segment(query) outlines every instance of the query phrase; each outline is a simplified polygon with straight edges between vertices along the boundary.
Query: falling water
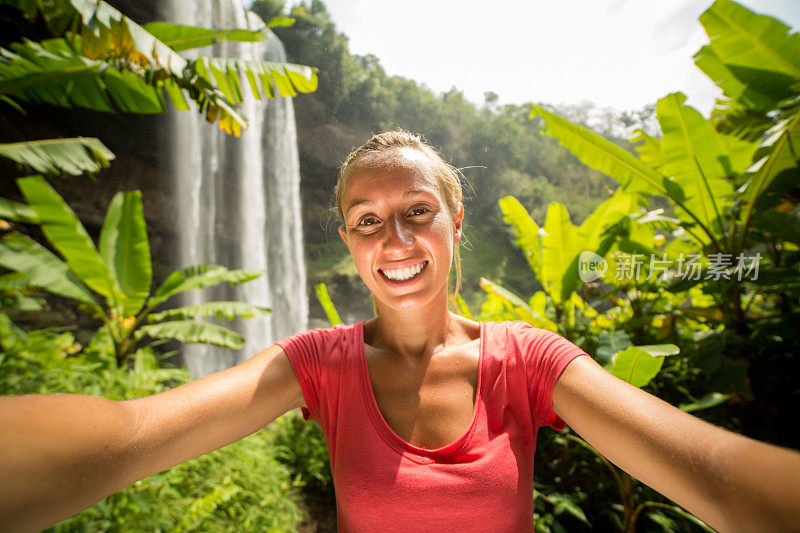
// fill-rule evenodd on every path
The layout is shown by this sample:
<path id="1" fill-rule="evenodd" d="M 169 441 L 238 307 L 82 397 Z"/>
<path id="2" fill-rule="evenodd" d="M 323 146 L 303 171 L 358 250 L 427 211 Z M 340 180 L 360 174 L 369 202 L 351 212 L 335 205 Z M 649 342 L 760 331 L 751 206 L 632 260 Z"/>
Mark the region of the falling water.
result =
<path id="1" fill-rule="evenodd" d="M 188 112 L 173 113 L 171 156 L 177 201 L 180 265 L 216 264 L 227 267 L 267 271 L 255 281 L 234 287 L 226 285 L 187 294 L 184 305 L 217 300 L 238 300 L 272 308 L 272 315 L 234 321 L 226 325 L 246 337 L 245 347 L 238 351 L 204 345 L 183 345 L 182 356 L 193 377 L 200 377 L 239 363 L 283 337 L 307 327 L 307 302 L 300 213 L 299 169 L 293 104 L 290 98 L 256 101 L 247 93 L 240 109 L 249 120 L 249 126 L 238 139 L 225 135 L 215 126 L 207 123 L 199 114 Z M 199 0 L 191 3 L 180 0 L 170 0 L 167 17 L 170 22 L 216 28 L 261 27 L 264 23 L 251 12 L 246 12 L 236 0 Z M 260 43 L 218 43 L 203 54 L 254 60 L 285 61 L 283 46 L 276 37 Z"/>

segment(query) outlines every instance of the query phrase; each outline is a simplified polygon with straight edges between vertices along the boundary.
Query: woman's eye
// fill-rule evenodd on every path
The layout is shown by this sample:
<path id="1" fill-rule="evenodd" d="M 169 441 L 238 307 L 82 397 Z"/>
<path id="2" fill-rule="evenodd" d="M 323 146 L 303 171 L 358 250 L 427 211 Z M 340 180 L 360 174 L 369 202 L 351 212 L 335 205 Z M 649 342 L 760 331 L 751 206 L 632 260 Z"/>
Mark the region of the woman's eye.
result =
<path id="1" fill-rule="evenodd" d="M 374 224 L 377 223 L 377 219 L 373 217 L 366 217 L 362 219 L 356 224 L 359 226 L 369 226 Z"/>
<path id="2" fill-rule="evenodd" d="M 430 210 L 424 207 L 416 207 L 409 211 L 409 215 L 413 216 L 417 215 L 421 215 L 426 213 Z"/>

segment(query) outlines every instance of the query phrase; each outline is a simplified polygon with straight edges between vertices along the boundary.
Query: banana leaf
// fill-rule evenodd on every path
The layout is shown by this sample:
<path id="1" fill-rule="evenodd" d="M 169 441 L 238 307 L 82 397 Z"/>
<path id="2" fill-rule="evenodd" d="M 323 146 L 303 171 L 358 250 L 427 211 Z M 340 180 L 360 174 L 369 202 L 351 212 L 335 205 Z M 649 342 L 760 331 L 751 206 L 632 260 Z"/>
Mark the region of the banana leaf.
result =
<path id="1" fill-rule="evenodd" d="M 664 356 L 673 354 L 674 350 L 664 350 L 656 351 L 652 354 L 647 351 L 645 346 L 631 346 L 620 352 L 617 353 L 609 370 L 615 376 L 637 387 L 644 387 L 657 375 L 661 368 Z"/>
<path id="2" fill-rule="evenodd" d="M 530 305 L 517 295 L 500 285 L 485 278 L 480 278 L 479 285 L 489 296 L 481 314 L 490 316 L 502 314 L 503 308 L 514 313 L 518 319 L 524 320 L 533 326 L 556 332 L 558 328 L 556 324 L 543 315 L 534 310 Z M 500 304 L 504 307 L 498 308 L 496 304 Z"/>
<path id="3" fill-rule="evenodd" d="M 717 406 L 723 403 L 733 396 L 729 394 L 723 394 L 719 392 L 710 392 L 694 402 L 680 404 L 678 408 L 686 412 L 692 412 Z"/>
<path id="4" fill-rule="evenodd" d="M 663 135 L 660 144 L 660 152 L 663 159 L 662 172 L 680 185 L 685 195 L 683 202 L 687 210 L 678 212 L 678 216 L 687 223 L 694 222 L 686 211 L 691 211 L 699 221 L 716 237 L 721 237 L 724 231 L 723 217 L 732 205 L 733 187 L 730 176 L 734 174 L 726 148 L 712 124 L 691 107 L 684 105 L 686 98 L 682 93 L 673 93 L 659 100 L 656 108 Z"/>
<path id="5" fill-rule="evenodd" d="M 222 41 L 249 42 L 256 42 L 270 38 L 271 34 L 267 33 L 262 29 L 252 30 L 244 28 L 222 29 L 205 28 L 187 25 L 175 24 L 164 22 L 152 22 L 142 25 L 144 29 L 173 50 L 180 51 L 208 46 Z"/>
<path id="6" fill-rule="evenodd" d="M 237 317 L 250 318 L 259 315 L 264 315 L 272 313 L 269 308 L 257 306 L 245 302 L 227 301 L 221 301 L 217 302 L 207 302 L 195 305 L 169 309 L 162 312 L 149 314 L 147 318 L 149 323 L 160 322 L 166 319 L 183 319 L 202 318 L 210 316 L 214 316 L 218 321 L 223 318 L 230 319 Z"/>
<path id="7" fill-rule="evenodd" d="M 90 291 L 77 279 L 64 262 L 48 250 L 28 237 L 15 232 L 5 235 L 0 243 L 0 264 L 5 268 L 23 274 L 30 284 L 44 289 L 54 294 L 88 304 L 95 308 L 99 308 Z"/>
<path id="8" fill-rule="evenodd" d="M 709 38 L 710 44 L 699 52 L 695 59 L 698 66 L 714 80 L 728 98 L 745 102 L 752 107 L 768 110 L 777 103 L 795 94 L 791 87 L 800 80 L 800 35 L 791 32 L 791 28 L 775 18 L 756 14 L 731 0 L 717 0 L 699 19 Z"/>
<path id="9" fill-rule="evenodd" d="M 58 37 L 39 43 L 28 41 L 10 44 L 10 50 L 0 49 L 0 96 L 26 102 L 37 102 L 66 107 L 84 107 L 95 110 L 146 113 L 159 113 L 165 111 L 164 91 L 178 110 L 187 110 L 186 94 L 190 94 L 210 122 L 217 122 L 224 132 L 238 136 L 248 122 L 233 106 L 233 102 L 243 100 L 237 74 L 245 74 L 256 98 L 260 98 L 257 77 L 268 97 L 274 97 L 273 83 L 281 96 L 316 90 L 316 73 L 308 67 L 266 62 L 245 62 L 215 58 L 200 58 L 190 63 L 149 32 L 101 0 L 52 0 L 60 7 L 44 9 L 39 2 L 20 0 L 16 6 L 31 20 L 40 15 Z M 243 34 L 230 34 L 229 37 L 243 38 Z M 60 11 L 60 16 L 53 16 L 53 11 Z"/>
<path id="10" fill-rule="evenodd" d="M 111 272 L 123 294 L 121 313 L 124 318 L 135 315 L 143 306 L 150 292 L 152 273 L 150 250 L 140 191 L 120 192 L 115 195 L 108 209 L 99 239 L 99 251 L 104 263 L 111 268 Z"/>
<path id="11" fill-rule="evenodd" d="M 262 93 L 268 98 L 279 96 L 297 96 L 299 92 L 308 93 L 316 90 L 318 82 L 316 72 L 310 67 L 294 64 L 200 56 L 191 66 L 199 76 L 210 84 L 215 84 L 228 100 L 239 104 L 243 99 L 243 93 L 240 81 L 241 76 L 245 76 L 253 96 L 260 101 Z"/>
<path id="12" fill-rule="evenodd" d="M 294 25 L 296 19 L 291 17 L 278 16 L 276 17 L 272 17 L 266 24 L 268 28 L 281 27 L 288 27 Z"/>
<path id="13" fill-rule="evenodd" d="M 578 248 L 577 229 L 570 221 L 569 213 L 563 205 L 556 203 L 550 203 L 545 217 L 544 232 L 542 236 L 542 277 L 540 281 L 552 299 L 558 304 L 568 302 L 570 293 L 579 287 L 581 282 L 578 273 L 577 259 L 580 252 Z"/>
<path id="14" fill-rule="evenodd" d="M 211 344 L 237 350 L 242 348 L 244 343 L 243 337 L 231 330 L 215 324 L 191 321 L 172 321 L 145 325 L 138 328 L 134 334 L 134 338 L 138 341 L 146 335 L 158 339 L 173 339 L 181 342 Z"/>
<path id="15" fill-rule="evenodd" d="M 521 249 L 537 279 L 542 280 L 542 255 L 540 235 L 540 228 L 519 201 L 514 196 L 508 196 L 499 200 L 499 205 L 503 214 L 503 220 L 513 228 L 516 238 L 515 245 Z"/>
<path id="16" fill-rule="evenodd" d="M 4 198 L 0 197 L 0 219 L 31 224 L 38 224 L 39 220 L 38 216 L 28 205 Z"/>
<path id="17" fill-rule="evenodd" d="M 630 153 L 588 129 L 574 124 L 538 106 L 532 106 L 531 119 L 539 115 L 545 122 L 546 129 L 542 132 L 554 138 L 585 164 L 616 179 L 627 191 L 651 194 L 669 195 L 670 184 L 665 182 L 664 177 Z"/>
<path id="18" fill-rule="evenodd" d="M 39 175 L 18 179 L 17 184 L 31 207 L 38 215 L 41 228 L 51 245 L 61 254 L 70 270 L 87 286 L 107 299 L 111 308 L 115 307 L 124 297 L 108 266 L 104 261 L 81 222 L 59 194 Z"/>
<path id="19" fill-rule="evenodd" d="M 37 173 L 79 175 L 83 173 L 93 174 L 109 166 L 109 162 L 116 157 L 98 138 L 79 138 L 66 139 L 50 139 L 12 143 L 0 144 L 0 155 L 32 169 Z"/>
<path id="20" fill-rule="evenodd" d="M 663 159 L 661 154 L 660 139 L 655 138 L 641 130 L 636 130 L 630 140 L 636 144 L 635 148 L 641 160 L 657 171 L 663 166 Z"/>
<path id="21" fill-rule="evenodd" d="M 147 305 L 153 307 L 165 301 L 172 296 L 181 292 L 199 289 L 225 282 L 235 285 L 253 280 L 261 276 L 264 271 L 242 270 L 229 270 L 224 267 L 216 265 L 199 265 L 174 272 L 168 276 L 155 292 Z"/>
<path id="22" fill-rule="evenodd" d="M 578 243 L 582 250 L 596 251 L 600 245 L 601 238 L 608 229 L 633 213 L 646 202 L 642 194 L 626 192 L 623 188 L 619 188 L 613 195 L 598 206 L 594 210 L 584 221 L 578 229 Z"/>
<path id="23" fill-rule="evenodd" d="M 800 107 L 800 96 L 788 109 L 781 110 L 779 122 L 769 132 L 756 154 L 760 160 L 750 170 L 749 180 L 743 188 L 741 197 L 743 206 L 742 225 L 742 238 L 744 239 L 746 231 L 763 195 L 774 185 L 781 181 L 787 183 L 787 188 L 795 186 L 800 176 Z"/>
<path id="24" fill-rule="evenodd" d="M 103 112 L 162 113 L 166 110 L 163 96 L 157 85 L 152 85 L 143 77 L 126 70 L 121 70 L 101 59 L 85 57 L 80 49 L 80 36 L 71 44 L 61 37 L 38 42 L 11 43 L 8 50 L 0 48 L 0 93 L 19 101 L 52 105 L 62 107 L 80 107 Z"/>

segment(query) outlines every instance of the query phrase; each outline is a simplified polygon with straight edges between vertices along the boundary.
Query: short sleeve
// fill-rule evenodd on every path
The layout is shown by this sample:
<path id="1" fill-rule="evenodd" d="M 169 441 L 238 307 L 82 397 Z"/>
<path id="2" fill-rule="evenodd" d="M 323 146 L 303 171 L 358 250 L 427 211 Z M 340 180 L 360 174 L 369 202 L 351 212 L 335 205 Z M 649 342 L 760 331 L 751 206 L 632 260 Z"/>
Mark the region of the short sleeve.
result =
<path id="1" fill-rule="evenodd" d="M 532 415 L 538 426 L 549 425 L 558 430 L 564 429 L 565 424 L 552 409 L 552 392 L 559 377 L 568 364 L 577 357 L 586 354 L 583 350 L 568 340 L 555 333 L 542 329 L 533 327 L 525 323 L 518 323 L 517 342 L 526 367 L 528 391 Z"/>
<path id="2" fill-rule="evenodd" d="M 276 343 L 282 348 L 287 355 L 299 383 L 307 408 L 302 408 L 303 417 L 307 420 L 311 417 L 319 419 L 319 393 L 321 381 L 321 365 L 320 356 L 322 351 L 320 330 L 313 330 L 296 334 L 281 340 Z"/>

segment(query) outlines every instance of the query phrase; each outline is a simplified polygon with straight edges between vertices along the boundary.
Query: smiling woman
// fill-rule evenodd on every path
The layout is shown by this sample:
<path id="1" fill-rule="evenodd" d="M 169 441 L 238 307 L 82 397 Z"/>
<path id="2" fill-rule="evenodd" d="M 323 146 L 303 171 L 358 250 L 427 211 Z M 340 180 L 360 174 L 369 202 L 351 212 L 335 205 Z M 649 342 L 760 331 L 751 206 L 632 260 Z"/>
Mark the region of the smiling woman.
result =
<path id="1" fill-rule="evenodd" d="M 569 425 L 612 462 L 722 531 L 800 530 L 800 454 L 745 438 L 712 426 L 609 374 L 575 345 L 556 334 L 519 322 L 475 322 L 448 311 L 448 279 L 461 235 L 463 211 L 457 173 L 415 135 L 403 131 L 378 134 L 347 158 L 337 190 L 337 204 L 345 224 L 341 233 L 362 278 L 372 292 L 379 313 L 372 320 L 292 335 L 236 366 L 159 394 L 125 402 L 75 395 L 0 397 L 0 501 L 0 513 L 8 530 L 39 530 L 146 476 L 241 439 L 297 406 L 321 425 L 328 445 L 336 494 L 338 524 L 341 531 L 533 531 L 533 457 L 539 427 Z"/>
<path id="2" fill-rule="evenodd" d="M 459 291 L 461 279 L 460 256 L 458 245 L 461 238 L 461 223 L 463 218 L 462 189 L 458 171 L 443 160 L 441 156 L 418 136 L 405 131 L 395 131 L 373 136 L 368 142 L 350 154 L 342 166 L 335 192 L 336 208 L 346 227 L 340 229 L 340 234 L 350 249 L 348 238 L 351 231 L 365 235 L 380 231 L 395 231 L 400 249 L 393 252 L 402 256 L 402 246 L 408 239 L 409 223 L 440 228 L 447 221 L 452 240 L 449 246 L 451 253 L 446 265 L 449 274 L 451 261 L 454 265 L 450 294 L 454 295 Z M 409 279 L 410 269 L 426 269 L 430 260 L 420 258 L 412 259 L 407 264 L 396 261 L 377 269 L 383 276 L 394 280 Z M 398 217 L 381 218 L 369 216 L 369 207 L 398 208 L 407 210 Z M 394 188 L 380 207 L 380 198 L 370 199 L 362 197 L 388 188 Z M 365 282 L 364 273 L 359 267 L 359 272 Z M 392 199 L 397 205 L 391 207 Z"/>

